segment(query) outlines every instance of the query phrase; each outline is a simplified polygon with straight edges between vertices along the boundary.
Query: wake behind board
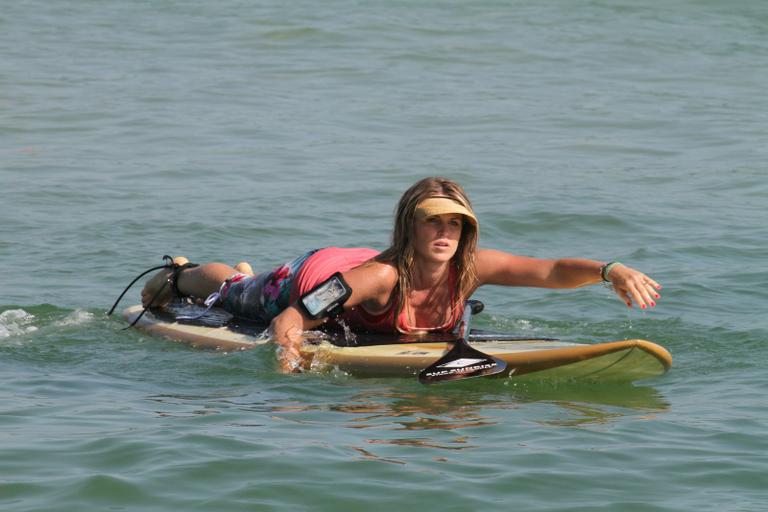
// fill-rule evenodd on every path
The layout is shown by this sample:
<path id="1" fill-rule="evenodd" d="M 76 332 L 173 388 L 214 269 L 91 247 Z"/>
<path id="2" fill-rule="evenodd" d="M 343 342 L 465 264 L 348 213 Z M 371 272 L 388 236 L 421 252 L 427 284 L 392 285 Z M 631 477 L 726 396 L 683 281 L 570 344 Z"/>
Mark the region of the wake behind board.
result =
<path id="1" fill-rule="evenodd" d="M 566 342 L 548 338 L 533 339 L 472 330 L 469 339 L 470 344 L 482 352 L 499 358 L 507 362 L 507 370 L 498 376 L 524 381 L 631 382 L 664 374 L 671 366 L 672 358 L 668 351 L 655 343 L 638 339 L 586 344 Z M 349 339 L 342 335 L 319 333 L 308 336 L 301 349 L 305 369 L 337 368 L 354 376 L 414 376 L 440 358 L 453 344 L 452 334 L 401 335 L 355 334 Z M 189 344 L 194 347 L 229 351 L 248 350 L 269 342 L 263 334 L 266 326 L 236 319 L 221 309 L 214 308 L 199 320 L 177 320 L 175 316 L 192 314 L 203 310 L 196 306 L 186 305 L 151 309 L 142 316 L 136 327 L 152 334 Z M 130 323 L 141 314 L 142 307 L 137 305 L 125 309 L 122 316 Z"/>

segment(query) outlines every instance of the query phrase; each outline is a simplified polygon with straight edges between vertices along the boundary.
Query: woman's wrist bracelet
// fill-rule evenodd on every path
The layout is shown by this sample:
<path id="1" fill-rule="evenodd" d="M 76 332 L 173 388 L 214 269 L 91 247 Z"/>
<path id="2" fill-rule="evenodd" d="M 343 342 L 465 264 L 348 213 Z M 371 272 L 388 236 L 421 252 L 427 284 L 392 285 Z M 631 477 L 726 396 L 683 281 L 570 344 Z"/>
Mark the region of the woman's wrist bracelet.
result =
<path id="1" fill-rule="evenodd" d="M 611 282 L 608 276 L 613 267 L 617 265 L 621 265 L 623 263 L 616 261 L 612 261 L 601 266 L 600 271 L 601 278 L 603 282 Z"/>

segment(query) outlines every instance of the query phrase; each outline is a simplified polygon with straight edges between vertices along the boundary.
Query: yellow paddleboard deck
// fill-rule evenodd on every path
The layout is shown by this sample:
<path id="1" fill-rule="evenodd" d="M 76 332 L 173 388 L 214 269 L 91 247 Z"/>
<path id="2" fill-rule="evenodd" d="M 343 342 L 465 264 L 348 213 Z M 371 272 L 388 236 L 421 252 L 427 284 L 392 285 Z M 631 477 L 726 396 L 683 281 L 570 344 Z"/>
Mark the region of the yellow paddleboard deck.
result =
<path id="1" fill-rule="evenodd" d="M 631 382 L 662 375 L 671 367 L 672 357 L 666 349 L 649 341 L 637 339 L 584 344 L 548 339 L 528 339 L 496 333 L 471 332 L 469 343 L 476 349 L 507 362 L 507 370 L 497 376 L 523 381 Z M 414 376 L 437 360 L 453 346 L 452 335 L 444 334 L 410 335 L 353 335 L 347 338 L 325 334 L 309 335 L 301 351 L 306 369 L 338 369 L 355 376 Z M 230 351 L 250 349 L 268 342 L 263 333 L 266 326 L 233 319 L 228 313 L 215 308 L 199 320 L 177 320 L 176 316 L 202 312 L 201 308 L 188 305 L 149 310 L 139 320 L 136 327 L 152 334 L 189 344 L 194 347 Z M 128 322 L 133 322 L 141 313 L 142 307 L 137 305 L 126 309 L 122 314 Z"/>

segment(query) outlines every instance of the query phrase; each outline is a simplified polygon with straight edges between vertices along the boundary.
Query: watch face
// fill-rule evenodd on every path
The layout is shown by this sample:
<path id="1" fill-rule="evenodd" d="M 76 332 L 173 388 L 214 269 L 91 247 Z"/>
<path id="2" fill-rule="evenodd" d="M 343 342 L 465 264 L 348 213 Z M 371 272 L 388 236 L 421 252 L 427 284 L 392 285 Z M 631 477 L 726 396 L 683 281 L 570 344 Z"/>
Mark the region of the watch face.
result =
<path id="1" fill-rule="evenodd" d="M 316 290 L 302 297 L 302 301 L 308 312 L 314 317 L 318 316 L 339 300 L 344 297 L 346 290 L 344 286 L 338 278 L 333 277 Z"/>

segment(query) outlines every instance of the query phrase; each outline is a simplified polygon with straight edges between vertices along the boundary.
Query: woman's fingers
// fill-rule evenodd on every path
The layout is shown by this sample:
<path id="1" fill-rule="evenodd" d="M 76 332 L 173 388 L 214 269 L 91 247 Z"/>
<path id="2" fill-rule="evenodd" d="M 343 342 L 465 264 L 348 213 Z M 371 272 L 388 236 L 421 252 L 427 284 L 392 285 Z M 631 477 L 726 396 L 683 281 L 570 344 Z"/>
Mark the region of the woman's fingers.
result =
<path id="1" fill-rule="evenodd" d="M 655 302 L 652 298 L 649 292 L 650 285 L 643 283 L 638 285 L 634 285 L 631 289 L 631 294 L 635 302 L 641 309 L 645 309 L 648 307 L 655 307 Z"/>
<path id="2" fill-rule="evenodd" d="M 614 290 L 619 297 L 627 306 L 627 307 L 631 307 L 632 305 L 632 300 L 627 292 L 624 290 L 615 286 L 614 285 Z"/>

